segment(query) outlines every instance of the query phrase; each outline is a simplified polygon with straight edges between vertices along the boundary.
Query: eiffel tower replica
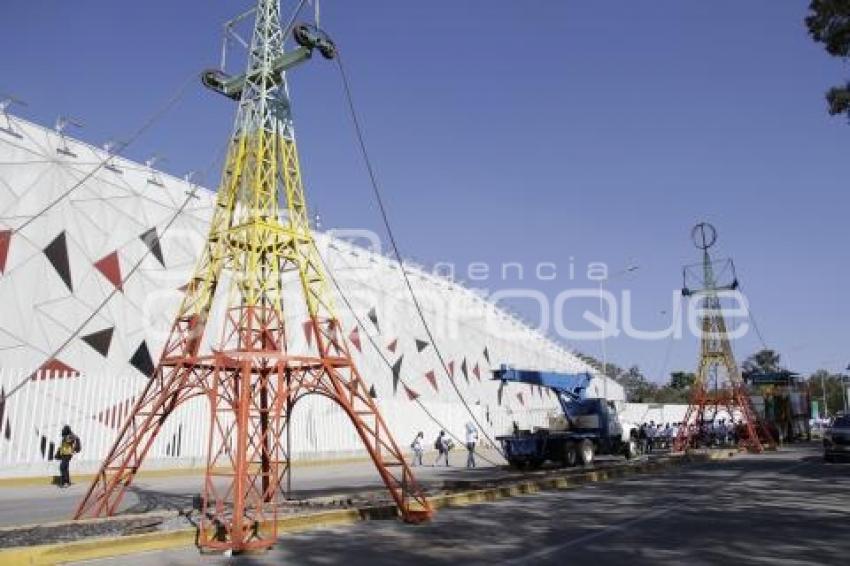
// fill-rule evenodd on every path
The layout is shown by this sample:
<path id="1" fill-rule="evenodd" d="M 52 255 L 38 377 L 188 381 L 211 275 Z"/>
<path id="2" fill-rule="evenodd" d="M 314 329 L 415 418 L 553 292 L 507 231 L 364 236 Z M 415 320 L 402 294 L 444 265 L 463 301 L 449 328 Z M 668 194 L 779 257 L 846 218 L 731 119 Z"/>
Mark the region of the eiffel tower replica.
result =
<path id="1" fill-rule="evenodd" d="M 287 435 L 292 409 L 306 394 L 322 394 L 345 410 L 405 522 L 427 521 L 433 511 L 356 367 L 334 307 L 311 229 L 298 160 L 286 72 L 310 59 L 315 50 L 330 60 L 336 55 L 334 43 L 315 25 L 299 24 L 293 28 L 296 48 L 284 52 L 285 31 L 281 25 L 279 0 L 258 0 L 246 72 L 236 77 L 212 70 L 203 74 L 203 84 L 238 102 L 238 110 L 207 240 L 155 370 L 76 511 L 76 518 L 114 515 L 168 416 L 184 401 L 204 395 L 211 405 L 208 450 L 198 542 L 202 550 L 238 552 L 268 548 L 276 542 L 278 511 L 289 494 L 290 448 Z M 202 350 L 203 337 L 209 329 L 221 337 L 211 351 Z M 295 342 L 293 326 L 307 333 L 306 345 Z M 211 318 L 216 297 L 216 316 Z"/>
<path id="2" fill-rule="evenodd" d="M 738 285 L 732 260 L 725 260 L 724 264 L 731 272 L 732 282 L 727 285 L 719 285 L 709 250 L 716 242 L 717 236 L 715 228 L 709 223 L 700 223 L 693 228 L 691 236 L 696 247 L 703 251 L 702 263 L 684 268 L 683 296 L 702 297 L 702 308 L 700 313 L 701 333 L 700 357 L 687 411 L 673 444 L 673 451 L 679 452 L 697 446 L 704 427 L 711 426 L 719 416 L 737 423 L 739 446 L 754 452 L 762 452 L 767 447 L 775 447 L 775 442 L 763 422 L 759 419 L 733 354 L 721 305 L 721 293 L 737 291 Z M 687 287 L 689 267 L 701 267 L 702 289 L 691 289 Z"/>

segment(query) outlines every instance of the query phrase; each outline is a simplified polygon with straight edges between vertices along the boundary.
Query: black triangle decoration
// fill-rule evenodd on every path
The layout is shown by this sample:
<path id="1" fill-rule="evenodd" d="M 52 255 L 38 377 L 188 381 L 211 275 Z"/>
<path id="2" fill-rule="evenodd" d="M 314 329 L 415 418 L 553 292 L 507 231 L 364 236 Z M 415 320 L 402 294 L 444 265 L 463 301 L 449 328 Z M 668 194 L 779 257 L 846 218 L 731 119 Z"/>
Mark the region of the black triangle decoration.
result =
<path id="1" fill-rule="evenodd" d="M 468 372 L 467 362 L 466 358 L 464 358 L 461 365 L 461 369 L 465 379 L 466 379 L 467 383 L 469 383 L 469 379 Z"/>
<path id="2" fill-rule="evenodd" d="M 164 259 L 156 227 L 153 227 L 140 235 L 140 238 L 163 267 L 165 267 Z"/>
<path id="3" fill-rule="evenodd" d="M 63 231 L 49 244 L 43 250 L 45 255 L 68 289 L 73 292 L 71 275 L 65 231 Z"/>
<path id="4" fill-rule="evenodd" d="M 108 355 L 114 330 L 114 326 L 82 337 L 82 340 L 104 357 L 108 357 Z"/>
<path id="5" fill-rule="evenodd" d="M 5 390 L 4 388 L 0 388 L 0 428 L 2 428 L 4 418 L 5 414 L 5 407 L 6 403 Z"/>
<path id="6" fill-rule="evenodd" d="M 375 307 L 372 307 L 369 311 L 367 315 L 369 319 L 374 325 L 379 333 L 380 333 L 380 329 Z"/>
<path id="7" fill-rule="evenodd" d="M 377 393 L 375 388 L 374 385 L 371 385 L 369 391 L 369 396 L 374 399 L 377 398 Z"/>
<path id="8" fill-rule="evenodd" d="M 393 392 L 394 396 L 397 391 L 398 384 L 400 379 L 400 373 L 403 359 L 403 355 L 392 365 L 393 381 Z"/>
<path id="9" fill-rule="evenodd" d="M 416 347 L 418 352 L 421 352 L 431 344 L 427 341 L 422 340 L 418 339 L 415 339 Z"/>
<path id="10" fill-rule="evenodd" d="M 484 357 L 488 364 L 489 366 L 491 363 L 489 352 L 487 347 L 485 346 L 483 353 Z"/>
<path id="11" fill-rule="evenodd" d="M 142 341 L 130 360 L 130 364 L 133 366 L 143 374 L 149 378 L 153 376 L 155 369 L 150 353 L 145 341 Z"/>

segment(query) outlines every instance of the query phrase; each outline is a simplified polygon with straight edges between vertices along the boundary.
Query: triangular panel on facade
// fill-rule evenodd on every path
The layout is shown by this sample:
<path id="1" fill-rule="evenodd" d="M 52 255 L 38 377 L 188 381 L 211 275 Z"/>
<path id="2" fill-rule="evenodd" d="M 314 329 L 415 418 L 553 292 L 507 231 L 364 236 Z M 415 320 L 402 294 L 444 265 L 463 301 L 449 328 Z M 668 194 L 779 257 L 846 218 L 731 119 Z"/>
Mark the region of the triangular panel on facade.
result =
<path id="1" fill-rule="evenodd" d="M 378 332 L 380 333 L 380 328 L 378 319 L 375 307 L 372 307 L 369 311 L 367 315 L 369 319 L 373 324 Z"/>
<path id="2" fill-rule="evenodd" d="M 62 379 L 79 376 L 80 372 L 62 361 L 55 358 L 52 358 L 40 366 L 30 377 L 31 380 Z"/>
<path id="3" fill-rule="evenodd" d="M 119 258 L 117 252 L 113 252 L 97 261 L 94 265 L 103 276 L 118 290 L 123 292 L 123 284 Z"/>
<path id="4" fill-rule="evenodd" d="M 349 341 L 358 351 L 358 352 L 362 352 L 361 342 L 359 334 L 359 329 L 356 325 L 351 332 L 348 337 Z"/>
<path id="5" fill-rule="evenodd" d="M 149 250 L 163 267 L 166 267 L 157 230 L 154 226 L 139 236 L 140 238 L 145 244 Z"/>
<path id="6" fill-rule="evenodd" d="M 114 331 L 114 327 L 110 327 L 81 337 L 81 339 L 104 357 L 108 356 L 109 351 Z"/>
<path id="7" fill-rule="evenodd" d="M 402 365 L 403 359 L 403 355 L 398 358 L 398 360 L 392 365 L 393 383 L 393 391 L 394 395 L 397 391 L 397 387 L 400 379 L 400 373 Z"/>
<path id="8" fill-rule="evenodd" d="M 4 273 L 9 250 L 10 249 L 12 233 L 11 230 L 2 230 L 0 233 L 0 274 Z"/>
<path id="9" fill-rule="evenodd" d="M 145 341 L 142 341 L 130 360 L 130 364 L 147 377 L 152 377 L 155 371 L 155 367 L 147 345 Z"/>
<path id="10" fill-rule="evenodd" d="M 434 389 L 434 390 L 438 392 L 439 391 L 437 381 L 436 375 L 434 371 L 428 371 L 425 375 L 426 378 Z"/>
<path id="11" fill-rule="evenodd" d="M 43 249 L 44 253 L 54 269 L 71 292 L 73 292 L 73 288 L 67 244 L 66 235 L 63 231 Z"/>

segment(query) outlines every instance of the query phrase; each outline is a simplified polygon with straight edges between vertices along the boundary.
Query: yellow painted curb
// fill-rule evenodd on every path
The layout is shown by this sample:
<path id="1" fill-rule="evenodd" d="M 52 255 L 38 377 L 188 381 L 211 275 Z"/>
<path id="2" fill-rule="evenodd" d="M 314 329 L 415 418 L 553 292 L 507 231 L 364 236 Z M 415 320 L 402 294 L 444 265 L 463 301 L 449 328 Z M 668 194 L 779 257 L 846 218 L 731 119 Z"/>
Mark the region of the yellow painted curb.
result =
<path id="1" fill-rule="evenodd" d="M 183 529 L 176 531 L 167 531 L 26 547 L 17 547 L 0 550 L 0 564 L 44 566 L 159 550 L 167 550 L 195 545 L 196 529 Z M 434 496 L 429 499 L 434 508 L 456 507 L 494 501 L 554 489 L 568 489 L 591 483 L 653 471 L 661 470 L 692 460 L 677 457 L 658 462 L 649 462 L 638 465 L 589 471 L 582 474 L 531 479 L 504 486 Z M 314 528 L 356 523 L 364 519 L 365 513 L 357 509 L 341 509 L 278 519 L 278 533 L 293 532 Z M 696 455 L 709 461 L 725 459 L 734 455 L 733 450 Z"/>

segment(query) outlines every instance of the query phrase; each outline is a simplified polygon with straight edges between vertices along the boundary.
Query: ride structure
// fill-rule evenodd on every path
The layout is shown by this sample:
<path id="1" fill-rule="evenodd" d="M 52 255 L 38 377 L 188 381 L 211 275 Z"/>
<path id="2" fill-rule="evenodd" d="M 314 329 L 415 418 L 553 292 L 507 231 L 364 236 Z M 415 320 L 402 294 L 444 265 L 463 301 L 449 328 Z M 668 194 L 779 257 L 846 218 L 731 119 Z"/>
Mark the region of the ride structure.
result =
<path id="1" fill-rule="evenodd" d="M 207 240 L 158 363 L 75 514 L 75 518 L 114 515 L 164 422 L 181 403 L 200 394 L 209 398 L 211 417 L 198 543 L 203 550 L 239 552 L 267 548 L 276 543 L 278 510 L 289 492 L 290 448 L 287 431 L 293 409 L 301 397 L 315 392 L 336 402 L 348 415 L 404 520 L 415 523 L 429 519 L 433 511 L 389 430 L 354 363 L 347 340 L 333 306 L 321 260 L 311 230 L 297 151 L 285 72 L 310 59 L 315 48 L 327 59 L 335 57 L 334 43 L 314 25 L 300 24 L 293 29 L 297 49 L 284 52 L 285 30 L 281 24 L 279 0 L 258 0 L 246 72 L 234 78 L 217 71 L 203 73 L 204 85 L 239 102 L 237 115 Z M 208 353 L 201 348 L 211 319 L 220 323 L 220 340 Z M 305 333 L 306 343 L 294 341 L 293 325 Z"/>
<path id="2" fill-rule="evenodd" d="M 702 263 L 684 267 L 682 296 L 700 298 L 702 302 L 700 313 L 701 341 L 699 361 L 687 411 L 673 444 L 673 451 L 682 451 L 697 445 L 704 426 L 711 426 L 723 410 L 728 419 L 739 419 L 738 428 L 739 444 L 754 452 L 762 452 L 766 447 L 776 447 L 772 436 L 758 416 L 733 354 L 722 309 L 721 295 L 736 292 L 739 286 L 733 262 L 729 259 L 716 262 L 712 260 L 709 250 L 717 241 L 716 229 L 709 223 L 699 223 L 693 228 L 691 236 L 695 246 L 703 252 Z M 699 273 L 701 288 L 688 288 L 688 281 L 695 271 Z M 729 284 L 721 285 L 718 280 L 717 267 L 728 274 Z"/>

